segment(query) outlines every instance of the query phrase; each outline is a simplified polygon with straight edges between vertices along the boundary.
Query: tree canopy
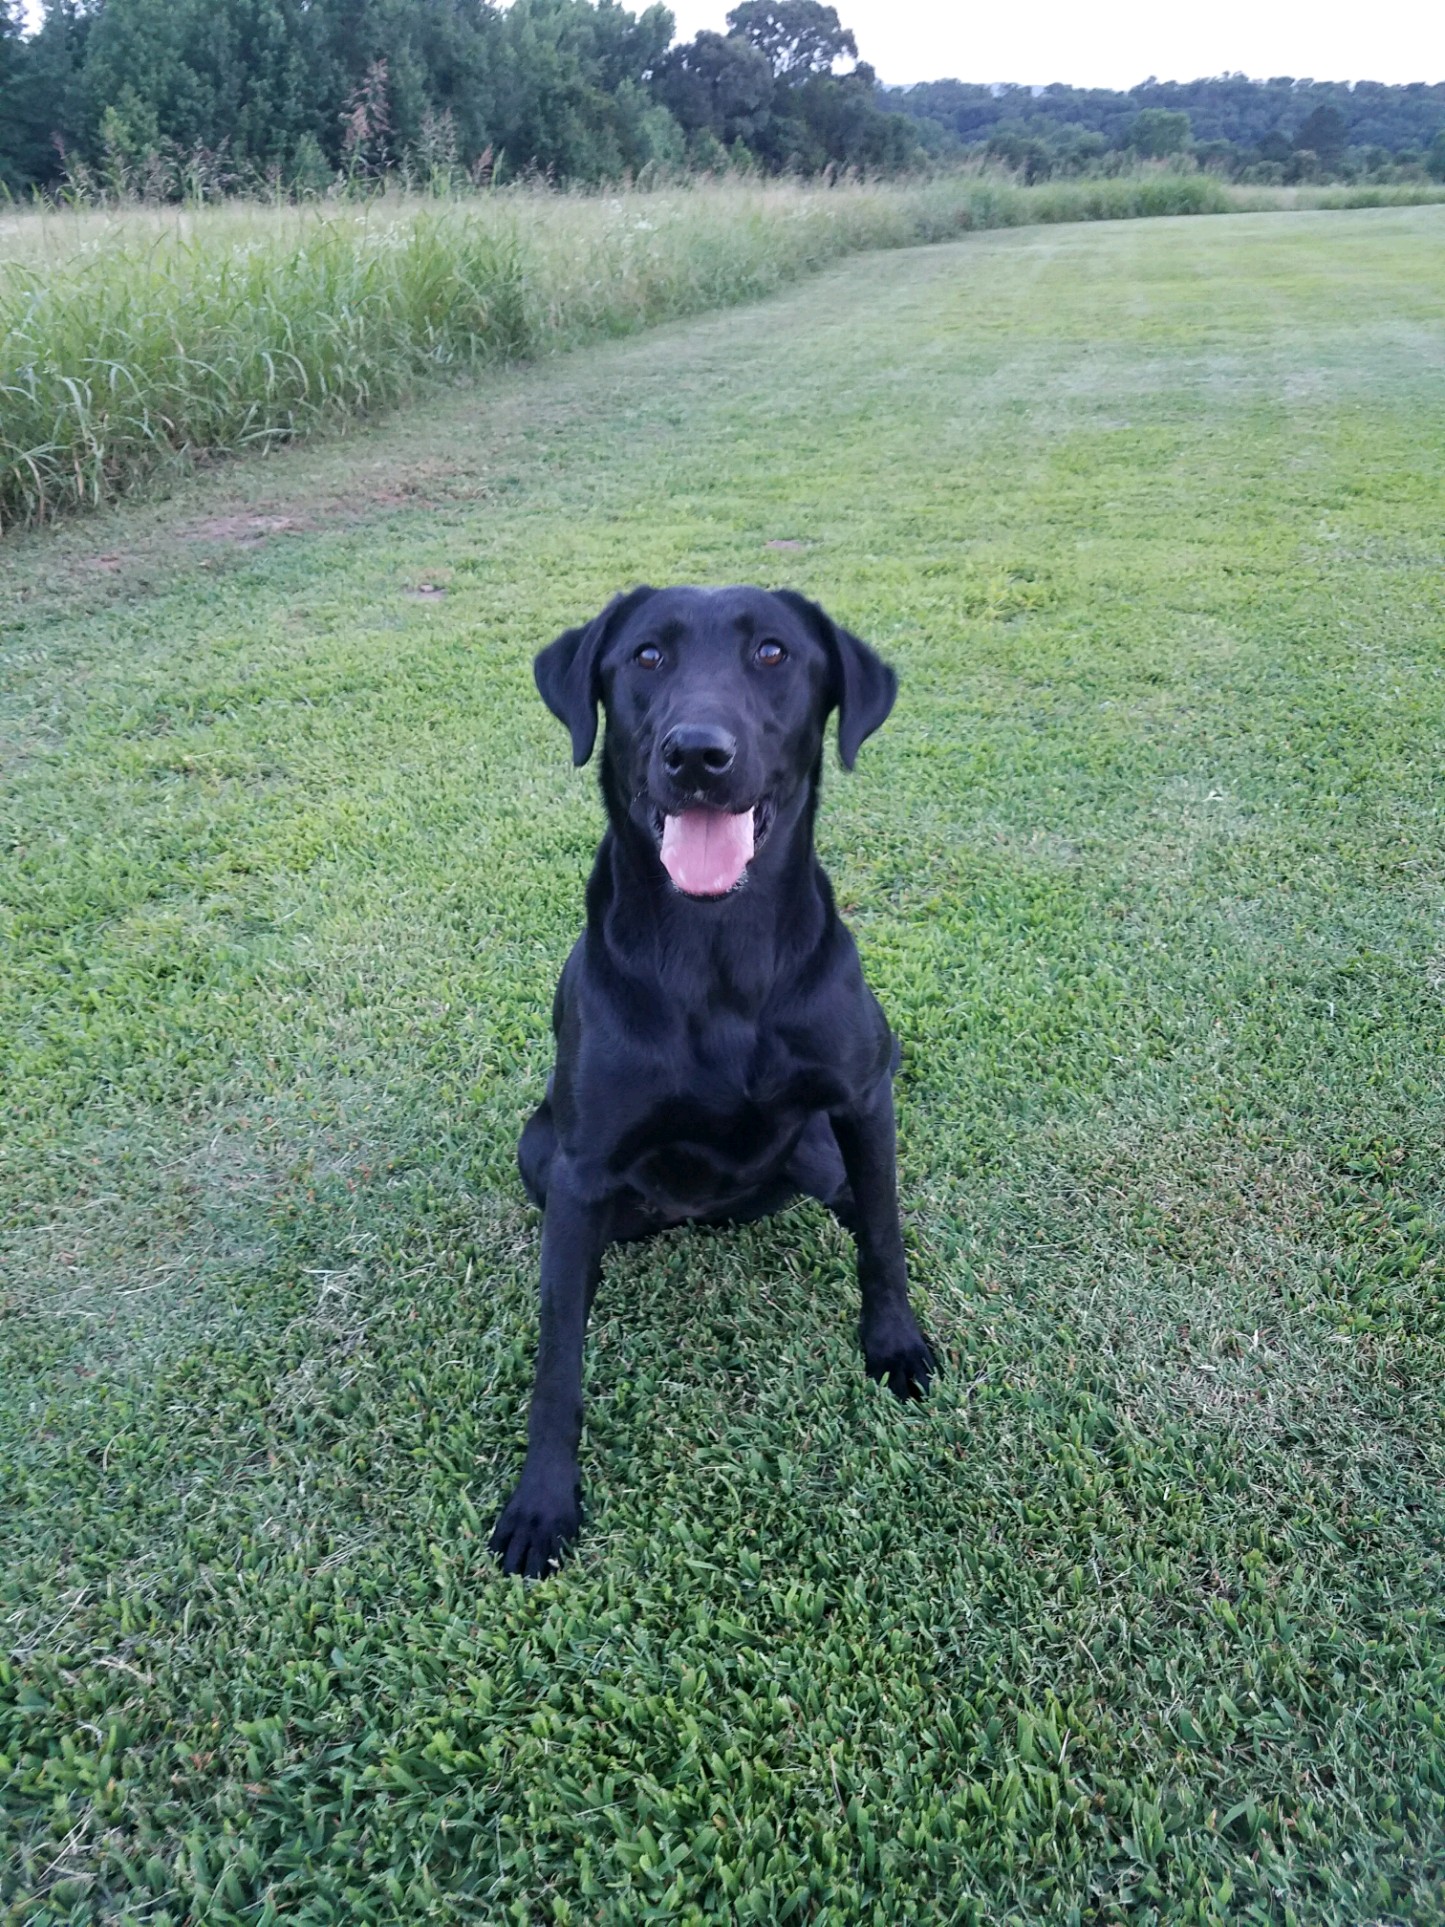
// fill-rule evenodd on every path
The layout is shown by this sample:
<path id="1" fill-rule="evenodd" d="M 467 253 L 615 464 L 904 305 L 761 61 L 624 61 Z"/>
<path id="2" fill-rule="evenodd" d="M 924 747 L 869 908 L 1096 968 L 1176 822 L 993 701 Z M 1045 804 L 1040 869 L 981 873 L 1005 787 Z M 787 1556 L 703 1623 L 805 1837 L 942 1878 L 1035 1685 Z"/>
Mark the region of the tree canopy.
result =
<path id="1" fill-rule="evenodd" d="M 814 75 L 830 74 L 841 58 L 858 58 L 854 34 L 842 27 L 836 9 L 813 0 L 744 0 L 726 16 L 729 33 L 756 47 L 767 60 L 773 76 L 792 83 Z"/>
<path id="2" fill-rule="evenodd" d="M 1392 87 L 1229 75 L 1182 84 L 1148 81 L 1131 90 L 998 87 L 943 80 L 904 89 L 881 87 L 835 7 L 813 0 L 738 0 L 726 28 L 673 45 L 674 17 L 664 4 L 635 11 L 615 0 L 167 0 L 45 0 L 38 32 L 24 32 L 22 0 L 0 0 L 0 192 L 88 180 L 171 194 L 261 185 L 311 190 L 404 166 L 425 177 L 537 171 L 558 179 L 601 182 L 649 167 L 740 165 L 811 172 L 831 166 L 889 172 L 954 154 L 983 153 L 1033 179 L 1178 159 L 1254 179 L 1330 178 L 1445 167 L 1445 85 Z"/>
<path id="3" fill-rule="evenodd" d="M 1282 76 L 1259 81 L 1237 73 L 1180 83 L 1148 80 L 1129 90 L 1084 89 L 1061 84 L 1041 88 L 981 85 L 950 79 L 882 90 L 888 106 L 915 118 L 950 149 L 988 152 L 1034 177 L 1098 167 L 1106 154 L 1161 158 L 1190 152 L 1199 163 L 1238 176 L 1297 178 L 1307 171 L 1353 175 L 1420 166 L 1445 118 L 1445 84 L 1335 83 Z"/>
<path id="4" fill-rule="evenodd" d="M 812 0 L 742 0 L 728 27 L 673 48 L 674 18 L 663 4 L 636 11 L 611 0 L 245 0 L 47 0 L 38 33 L 22 35 L 20 0 L 0 0 L 0 180 L 11 193 L 79 173 L 132 179 L 165 166 L 202 173 L 218 188 L 267 180 L 306 187 L 399 164 L 538 171 L 564 180 L 605 180 L 658 163 L 712 165 L 727 157 L 767 167 L 904 166 L 919 159 L 927 140 L 914 121 L 880 101 L 871 69 L 834 74 L 857 50 L 835 9 Z"/>

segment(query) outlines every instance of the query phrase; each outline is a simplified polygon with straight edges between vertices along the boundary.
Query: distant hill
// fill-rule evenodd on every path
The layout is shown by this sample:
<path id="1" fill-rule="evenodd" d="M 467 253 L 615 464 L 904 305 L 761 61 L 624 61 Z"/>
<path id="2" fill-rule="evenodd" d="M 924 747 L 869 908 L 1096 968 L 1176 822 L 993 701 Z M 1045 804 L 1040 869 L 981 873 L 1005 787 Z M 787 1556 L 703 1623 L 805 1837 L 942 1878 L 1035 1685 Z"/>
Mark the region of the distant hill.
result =
<path id="1" fill-rule="evenodd" d="M 1263 150 L 1267 160 L 1311 145 L 1304 132 L 1325 143 L 1329 154 L 1376 148 L 1393 155 L 1426 152 L 1445 125 L 1445 83 L 1393 85 L 1369 81 L 1350 83 L 1279 77 L 1260 81 L 1234 74 L 1182 83 L 1150 80 L 1126 91 L 1076 88 L 1061 83 L 1040 89 L 1017 86 L 1000 88 L 948 79 L 880 91 L 880 104 L 932 124 L 962 147 L 985 145 L 1005 131 L 1054 143 L 1065 133 L 1100 135 L 1110 149 L 1124 148 L 1139 114 L 1148 111 L 1186 114 L 1191 145 L 1225 142 L 1243 152 Z"/>

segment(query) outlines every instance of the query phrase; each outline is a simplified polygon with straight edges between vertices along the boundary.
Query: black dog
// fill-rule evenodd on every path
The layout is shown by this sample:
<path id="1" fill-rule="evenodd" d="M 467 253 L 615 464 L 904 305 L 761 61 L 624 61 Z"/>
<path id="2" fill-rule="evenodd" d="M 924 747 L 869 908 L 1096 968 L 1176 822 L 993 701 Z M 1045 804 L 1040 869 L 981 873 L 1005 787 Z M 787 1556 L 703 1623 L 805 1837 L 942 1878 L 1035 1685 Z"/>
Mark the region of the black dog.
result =
<path id="1" fill-rule="evenodd" d="M 599 702 L 607 718 L 600 779 L 609 819 L 587 890 L 587 924 L 564 967 L 554 1001 L 557 1068 L 519 1143 L 520 1172 L 531 1199 L 543 1209 L 540 1332 L 525 1468 L 490 1540 L 508 1573 L 543 1574 L 578 1529 L 583 1334 L 606 1246 L 688 1220 L 749 1221 L 804 1193 L 822 1200 L 857 1237 L 866 1369 L 902 1398 L 922 1396 L 935 1364 L 909 1303 L 897 1198 L 892 1079 L 898 1052 L 812 846 L 826 718 L 836 708 L 840 759 L 851 770 L 861 742 L 888 717 L 897 689 L 893 670 L 813 603 L 790 591 L 643 587 L 615 600 L 590 625 L 565 632 L 535 659 L 539 693 L 571 732 L 575 764 L 586 763 L 595 743 Z"/>

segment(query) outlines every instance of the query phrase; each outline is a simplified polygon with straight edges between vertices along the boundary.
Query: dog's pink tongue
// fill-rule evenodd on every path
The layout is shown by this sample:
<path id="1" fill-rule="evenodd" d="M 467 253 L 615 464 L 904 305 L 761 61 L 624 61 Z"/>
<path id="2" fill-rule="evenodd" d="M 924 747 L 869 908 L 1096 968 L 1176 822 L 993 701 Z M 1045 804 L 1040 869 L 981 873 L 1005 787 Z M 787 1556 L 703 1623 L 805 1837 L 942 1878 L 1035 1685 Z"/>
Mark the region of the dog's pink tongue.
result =
<path id="1" fill-rule="evenodd" d="M 674 884 L 686 893 L 705 897 L 724 894 L 736 884 L 754 853 L 754 818 L 751 810 L 735 814 L 699 809 L 665 817 L 660 858 Z"/>

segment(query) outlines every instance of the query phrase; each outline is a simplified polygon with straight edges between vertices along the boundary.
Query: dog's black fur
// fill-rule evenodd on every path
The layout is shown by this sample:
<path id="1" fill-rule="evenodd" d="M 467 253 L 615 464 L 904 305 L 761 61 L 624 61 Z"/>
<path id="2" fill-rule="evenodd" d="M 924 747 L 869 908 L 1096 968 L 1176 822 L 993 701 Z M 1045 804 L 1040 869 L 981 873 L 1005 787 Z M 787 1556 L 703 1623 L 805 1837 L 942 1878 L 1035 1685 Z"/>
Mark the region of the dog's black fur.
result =
<path id="1" fill-rule="evenodd" d="M 545 1100 L 524 1129 L 517 1154 L 526 1191 L 543 1210 L 540 1334 L 524 1470 L 490 1540 L 508 1573 L 543 1574 L 578 1530 L 583 1334 L 606 1246 L 686 1220 L 745 1221 L 770 1213 L 799 1193 L 821 1199 L 856 1236 L 862 1301 L 861 1338 L 868 1371 L 903 1398 L 923 1395 L 935 1360 L 909 1304 L 897 1198 L 892 1079 L 898 1051 L 812 846 L 826 718 L 836 709 L 843 766 L 892 710 L 894 672 L 814 604 L 789 591 L 642 587 L 614 600 L 590 625 L 567 631 L 536 657 L 539 693 L 571 732 L 575 764 L 592 754 L 599 702 L 607 717 L 600 778 L 609 821 L 588 886 L 586 926 L 563 970 L 553 1006 L 558 1058 Z M 756 849 L 739 885 L 719 897 L 688 896 L 673 885 L 659 857 L 664 816 L 698 808 L 754 813 Z"/>

